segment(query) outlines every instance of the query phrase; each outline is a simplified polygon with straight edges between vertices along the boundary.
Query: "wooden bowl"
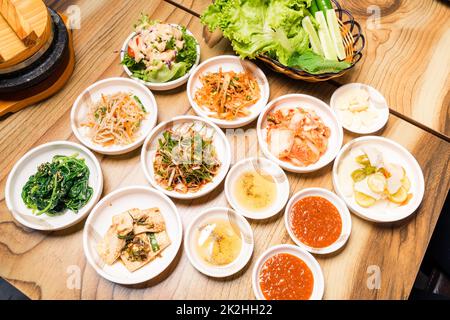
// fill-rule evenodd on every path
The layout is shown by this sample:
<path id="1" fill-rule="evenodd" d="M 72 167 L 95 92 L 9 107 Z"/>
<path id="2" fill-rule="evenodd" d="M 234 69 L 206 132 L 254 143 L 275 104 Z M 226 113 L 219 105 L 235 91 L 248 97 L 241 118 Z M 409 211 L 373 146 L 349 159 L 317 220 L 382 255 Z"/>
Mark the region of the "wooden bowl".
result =
<path id="1" fill-rule="evenodd" d="M 345 61 L 350 62 L 351 66 L 337 73 L 312 74 L 300 69 L 288 67 L 273 59 L 265 55 L 261 55 L 257 56 L 257 59 L 265 63 L 270 68 L 276 72 L 283 74 L 291 78 L 311 82 L 318 82 L 325 81 L 342 76 L 344 74 L 355 66 L 357 62 L 359 62 L 362 57 L 362 51 L 365 45 L 365 38 L 362 33 L 362 29 L 360 25 L 348 10 L 342 8 L 337 0 L 331 0 L 335 8 L 340 26 L 340 28 L 343 39 L 346 56 Z"/>

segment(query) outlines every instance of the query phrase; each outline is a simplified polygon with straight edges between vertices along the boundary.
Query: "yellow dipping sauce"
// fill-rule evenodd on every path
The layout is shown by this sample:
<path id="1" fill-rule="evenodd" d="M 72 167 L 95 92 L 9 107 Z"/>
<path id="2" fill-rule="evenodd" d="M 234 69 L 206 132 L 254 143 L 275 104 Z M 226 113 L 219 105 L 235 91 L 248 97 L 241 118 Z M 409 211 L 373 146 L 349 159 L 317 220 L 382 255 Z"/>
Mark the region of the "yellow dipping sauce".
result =
<path id="1" fill-rule="evenodd" d="M 263 172 L 258 172 L 253 170 L 244 172 L 243 172 L 236 181 L 234 189 L 234 196 L 239 205 L 250 211 L 262 211 L 270 207 L 275 202 L 277 195 L 277 188 L 273 177 Z"/>
<path id="2" fill-rule="evenodd" d="M 216 219 L 198 228 L 196 243 L 196 249 L 200 257 L 206 262 L 215 265 L 223 266 L 229 264 L 235 260 L 240 253 L 242 246 L 242 240 L 240 234 L 238 234 L 239 230 L 235 229 L 231 226 L 230 222 L 224 219 Z"/>

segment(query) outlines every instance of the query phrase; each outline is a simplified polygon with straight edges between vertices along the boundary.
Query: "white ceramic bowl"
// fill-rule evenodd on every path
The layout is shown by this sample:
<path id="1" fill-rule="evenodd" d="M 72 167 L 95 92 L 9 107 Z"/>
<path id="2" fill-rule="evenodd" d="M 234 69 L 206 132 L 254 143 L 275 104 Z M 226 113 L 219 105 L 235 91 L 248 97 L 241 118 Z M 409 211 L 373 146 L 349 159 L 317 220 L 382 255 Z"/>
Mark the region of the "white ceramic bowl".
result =
<path id="1" fill-rule="evenodd" d="M 223 55 L 211 58 L 201 63 L 193 72 L 191 77 L 189 78 L 187 86 L 187 93 L 189 101 L 195 112 L 200 116 L 208 119 L 222 128 L 237 128 L 248 124 L 255 120 L 264 108 L 268 101 L 270 94 L 269 83 L 263 71 L 253 63 L 249 61 L 240 59 L 239 57 L 230 55 Z M 229 121 L 216 118 L 211 116 L 213 113 L 198 105 L 194 99 L 196 91 L 202 87 L 202 84 L 200 78 L 205 74 L 211 72 L 218 72 L 221 67 L 224 72 L 230 71 L 241 72 L 247 71 L 251 73 L 257 82 L 260 88 L 260 92 L 261 96 L 257 103 L 247 108 L 250 113 L 248 116 Z"/>
<path id="2" fill-rule="evenodd" d="M 247 220 L 231 209 L 225 207 L 209 208 L 202 212 L 192 220 L 188 227 L 185 235 L 184 244 L 185 251 L 190 262 L 196 269 L 207 276 L 221 278 L 230 276 L 240 271 L 248 262 L 252 256 L 254 245 L 252 229 Z M 236 227 L 236 232 L 239 232 L 242 240 L 242 247 L 239 256 L 230 264 L 223 266 L 217 266 L 209 264 L 200 257 L 196 251 L 195 244 L 197 233 L 196 229 L 206 223 L 207 223 L 213 219 L 225 219 L 229 220 L 233 227 Z"/>
<path id="3" fill-rule="evenodd" d="M 335 112 L 339 121 L 345 129 L 351 132 L 358 134 L 372 134 L 379 131 L 385 126 L 388 121 L 389 117 L 389 109 L 386 100 L 382 94 L 377 90 L 369 85 L 358 83 L 350 83 L 342 86 L 334 92 L 332 96 L 330 101 L 330 105 Z M 362 127 L 358 129 L 345 125 L 340 112 L 337 106 L 337 100 L 344 94 L 349 90 L 356 89 L 360 88 L 365 88 L 369 93 L 370 98 L 369 103 L 369 107 L 377 111 L 378 115 L 376 119 L 370 127 Z"/>
<path id="4" fill-rule="evenodd" d="M 132 73 L 127 66 L 123 65 L 123 68 L 129 77 L 138 82 L 146 86 L 152 90 L 158 91 L 169 90 L 176 88 L 186 83 L 193 71 L 199 63 L 200 59 L 200 46 L 196 38 L 197 46 L 197 57 L 196 61 L 189 71 L 183 76 L 177 79 L 170 81 L 162 83 L 148 82 L 142 80 L 134 77 Z M 128 50 L 128 44 L 131 39 L 136 36 L 136 32 L 133 32 L 125 41 L 122 47 L 120 55 L 121 62 L 124 58 L 125 54 Z M 187 34 L 191 35 L 195 39 L 194 35 L 188 30 L 186 29 Z M 181 27 L 181 26 L 174 24 L 170 25 Z"/>
<path id="5" fill-rule="evenodd" d="M 60 230 L 72 226 L 85 218 L 100 198 L 103 188 L 103 177 L 100 164 L 92 152 L 80 145 L 69 141 L 53 141 L 39 146 L 29 151 L 15 164 L 8 177 L 5 189 L 5 197 L 7 206 L 13 216 L 18 222 L 27 227 L 38 230 Z M 70 156 L 77 153 L 79 158 L 84 158 L 90 172 L 89 180 L 89 184 L 93 189 L 93 193 L 91 198 L 85 206 L 76 213 L 68 210 L 63 214 L 55 216 L 49 216 L 45 214 L 38 216 L 34 215 L 31 209 L 27 208 L 21 197 L 22 188 L 26 183 L 31 175 L 35 174 L 39 165 L 46 162 L 51 162 L 54 155 L 61 155 Z"/>
<path id="6" fill-rule="evenodd" d="M 323 188 L 306 188 L 293 195 L 286 206 L 284 217 L 285 226 L 291 238 L 297 245 L 303 249 L 315 254 L 328 254 L 339 250 L 347 241 L 350 235 L 352 223 L 350 213 L 344 201 L 335 194 Z M 294 204 L 301 199 L 310 196 L 318 196 L 324 198 L 332 203 L 338 211 L 340 215 L 342 223 L 342 229 L 339 238 L 332 244 L 326 247 L 320 248 L 314 248 L 307 245 L 300 241 L 295 235 L 292 229 L 290 221 L 290 213 Z"/>
<path id="7" fill-rule="evenodd" d="M 289 181 L 283 170 L 275 163 L 265 158 L 260 157 L 258 158 L 250 158 L 242 160 L 235 164 L 230 170 L 225 181 L 225 194 L 228 201 L 233 208 L 240 214 L 248 218 L 257 220 L 270 218 L 280 212 L 285 205 L 289 197 Z M 276 184 L 277 192 L 277 196 L 274 203 L 269 207 L 260 211 L 250 211 L 239 204 L 236 200 L 233 192 L 234 190 L 234 186 L 241 174 L 251 170 L 272 176 Z"/>
<path id="8" fill-rule="evenodd" d="M 136 149 L 142 145 L 146 137 L 155 126 L 157 121 L 157 115 L 158 111 L 156 101 L 150 90 L 145 86 L 130 79 L 122 78 L 110 78 L 99 81 L 90 86 L 79 95 L 74 104 L 71 111 L 71 128 L 78 140 L 90 149 L 102 154 L 111 155 L 117 155 L 126 153 Z M 102 94 L 107 95 L 115 94 L 120 92 L 131 93 L 139 98 L 147 112 L 147 118 L 142 121 L 138 137 L 133 143 L 126 145 L 116 145 L 105 147 L 95 143 L 87 136 L 89 129 L 80 125 L 86 121 L 89 109 L 89 103 L 95 103 L 101 99 Z"/>
<path id="9" fill-rule="evenodd" d="M 339 123 L 335 114 L 329 106 L 324 102 L 312 96 L 301 94 L 289 94 L 277 98 L 271 101 L 261 113 L 258 119 L 257 130 L 258 142 L 265 156 L 276 163 L 285 170 L 298 173 L 303 173 L 312 172 L 324 167 L 334 160 L 342 145 L 343 139 L 343 131 L 342 127 Z M 266 141 L 267 135 L 267 131 L 265 128 L 268 114 L 276 110 L 288 107 L 300 107 L 309 110 L 314 110 L 318 116 L 322 119 L 323 123 L 330 128 L 331 134 L 328 140 L 328 146 L 327 150 L 316 163 L 310 165 L 305 167 L 296 166 L 290 163 L 280 160 L 270 152 Z"/>
<path id="10" fill-rule="evenodd" d="M 411 153 L 398 143 L 386 138 L 374 136 L 366 136 L 352 140 L 344 146 L 336 158 L 333 168 L 332 177 L 334 189 L 339 196 L 344 200 L 351 211 L 355 214 L 367 220 L 377 222 L 392 222 L 402 220 L 406 218 L 416 211 L 423 199 L 425 187 L 424 178 L 422 171 L 417 161 Z M 358 205 L 355 200 L 353 195 L 346 194 L 339 181 L 338 171 L 343 158 L 349 155 L 352 149 L 361 147 L 362 146 L 372 146 L 376 148 L 386 157 L 388 161 L 403 166 L 411 183 L 411 188 L 409 192 L 414 195 L 410 202 L 406 205 L 398 207 L 390 207 L 388 201 L 381 201 L 369 208 L 364 208 Z"/>
<path id="11" fill-rule="evenodd" d="M 172 201 L 166 196 L 160 192 L 151 188 L 143 186 L 132 186 L 116 190 L 104 197 L 93 209 L 86 222 L 83 232 L 83 249 L 88 262 L 95 270 L 99 275 L 108 280 L 116 283 L 130 285 L 144 282 L 154 278 L 163 272 L 172 262 L 175 258 L 179 250 L 182 239 L 182 223 L 176 207 Z M 113 265 L 108 265 L 103 262 L 97 253 L 96 246 L 101 240 L 111 225 L 113 216 L 121 213 L 132 208 L 146 209 L 153 207 L 158 207 L 165 220 L 166 226 L 166 230 L 172 243 L 154 260 L 134 272 L 130 272 L 120 261 L 116 261 Z"/>
<path id="12" fill-rule="evenodd" d="M 313 291 L 309 300 L 321 300 L 324 292 L 324 277 L 320 266 L 316 259 L 311 254 L 297 246 L 285 244 L 283 245 L 277 245 L 269 248 L 260 256 L 254 266 L 252 274 L 252 285 L 255 296 L 258 300 L 266 300 L 261 290 L 259 279 L 260 270 L 266 261 L 271 257 L 277 254 L 284 253 L 293 255 L 301 259 L 309 268 L 312 272 L 314 281 Z"/>
<path id="13" fill-rule="evenodd" d="M 178 116 L 169 121 L 161 123 L 156 127 L 152 131 L 145 141 L 141 153 L 141 163 L 147 180 L 157 189 L 171 197 L 181 199 L 194 199 L 206 195 L 216 188 L 222 181 L 225 177 L 230 166 L 231 160 L 231 150 L 230 145 L 225 135 L 220 128 L 208 120 L 194 116 Z M 179 125 L 185 123 L 194 123 L 199 126 L 205 126 L 214 133 L 214 143 L 218 159 L 220 160 L 221 164 L 218 174 L 214 177 L 212 182 L 205 184 L 197 193 L 185 193 L 185 194 L 175 191 L 169 191 L 159 185 L 155 179 L 155 175 L 153 165 L 153 161 L 158 145 L 158 139 L 162 137 L 162 133 L 168 128 Z"/>

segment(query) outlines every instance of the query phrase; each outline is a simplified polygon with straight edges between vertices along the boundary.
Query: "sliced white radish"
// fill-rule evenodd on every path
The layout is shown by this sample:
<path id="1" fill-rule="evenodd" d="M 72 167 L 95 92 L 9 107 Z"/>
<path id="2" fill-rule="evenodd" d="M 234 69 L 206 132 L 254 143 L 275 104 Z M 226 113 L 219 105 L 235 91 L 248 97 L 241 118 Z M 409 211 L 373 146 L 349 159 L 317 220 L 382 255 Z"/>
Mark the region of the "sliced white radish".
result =
<path id="1" fill-rule="evenodd" d="M 351 173 L 356 170 L 359 169 L 359 165 L 354 161 L 352 156 L 349 154 L 347 157 L 343 158 L 339 166 L 338 171 L 338 176 L 340 185 L 343 191 L 343 194 L 347 197 L 351 197 L 353 194 L 353 180 L 351 176 Z"/>
<path id="2" fill-rule="evenodd" d="M 369 147 L 365 146 L 367 147 L 362 147 L 363 152 L 366 154 L 369 160 L 371 165 L 377 168 L 383 166 L 383 158 L 381 153 L 378 149 L 371 147 Z"/>
<path id="3" fill-rule="evenodd" d="M 360 129 L 362 124 L 361 117 L 360 118 L 359 114 L 353 114 L 353 119 L 351 127 L 355 129 L 356 130 Z"/>
<path id="4" fill-rule="evenodd" d="M 349 127 L 351 127 L 353 122 L 353 113 L 347 110 L 346 111 L 342 111 L 340 112 L 342 121 L 344 126 Z"/>
<path id="5" fill-rule="evenodd" d="M 400 179 L 397 177 L 392 177 L 392 176 L 387 179 L 387 189 L 389 194 L 393 194 L 397 192 L 402 185 L 401 179 Z"/>
<path id="6" fill-rule="evenodd" d="M 358 95 L 359 101 L 364 102 L 368 102 L 370 98 L 370 94 L 366 87 L 362 87 L 357 91 L 358 93 Z"/>
<path id="7" fill-rule="evenodd" d="M 363 125 L 366 126 L 370 127 L 372 125 L 376 118 L 376 116 L 372 110 L 367 110 L 362 112 L 361 111 L 360 115 L 362 122 Z"/>
<path id="8" fill-rule="evenodd" d="M 396 164 L 391 163 L 387 163 L 389 164 L 386 164 L 385 168 L 390 175 L 390 176 L 387 180 L 387 189 L 390 195 L 391 194 L 395 194 L 399 189 L 402 185 L 401 179 L 402 180 L 404 176 L 404 171 L 402 167 Z"/>
<path id="9" fill-rule="evenodd" d="M 337 98 L 336 101 L 336 106 L 338 110 L 348 110 L 349 106 L 349 100 L 347 96 L 345 95 L 342 96 Z"/>

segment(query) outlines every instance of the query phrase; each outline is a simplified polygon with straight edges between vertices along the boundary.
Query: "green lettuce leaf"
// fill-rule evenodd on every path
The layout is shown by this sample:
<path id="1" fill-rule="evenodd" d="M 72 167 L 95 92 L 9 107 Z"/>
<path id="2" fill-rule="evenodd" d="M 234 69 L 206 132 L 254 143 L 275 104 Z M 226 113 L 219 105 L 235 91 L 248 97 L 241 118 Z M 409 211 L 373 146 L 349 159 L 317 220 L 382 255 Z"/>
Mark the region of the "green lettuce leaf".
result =
<path id="1" fill-rule="evenodd" d="M 147 82 L 162 83 L 177 79 L 185 75 L 188 71 L 188 63 L 184 62 L 179 62 L 173 63 L 170 67 L 166 65 L 159 69 L 158 70 L 148 71 L 143 63 L 138 63 L 131 57 L 126 53 L 121 63 L 128 67 L 128 69 L 132 72 L 133 76 L 137 78 Z"/>
<path id="2" fill-rule="evenodd" d="M 272 51 L 276 51 L 282 56 L 286 56 L 294 51 L 308 48 L 307 36 L 301 26 L 301 21 L 308 13 L 306 8 L 310 1 L 308 0 L 279 0 L 275 1 L 259 0 L 218 0 L 208 8 L 202 16 L 202 22 L 212 31 L 219 27 L 225 36 L 232 41 L 232 45 L 236 52 L 243 58 L 247 57 L 252 58 L 261 53 Z"/>
<path id="3" fill-rule="evenodd" d="M 306 52 L 300 54 L 295 52 L 289 59 L 287 64 L 288 66 L 304 70 L 312 74 L 335 73 L 339 72 L 351 66 L 351 64 L 347 62 L 343 61 L 337 61 L 327 60 L 323 57 L 315 53 L 311 50 L 307 50 Z"/>
<path id="4" fill-rule="evenodd" d="M 197 42 L 194 37 L 190 35 L 187 33 L 185 28 L 182 29 L 183 35 L 183 39 L 185 43 L 183 48 L 177 54 L 176 58 L 176 62 L 184 62 L 186 65 L 186 70 L 189 70 L 195 63 L 197 59 Z"/>
<path id="5" fill-rule="evenodd" d="M 339 62 L 329 61 L 315 54 L 310 50 L 309 37 L 301 23 L 304 17 L 309 16 L 314 24 L 316 23 L 314 17 L 312 17 L 307 9 L 311 4 L 311 0 L 217 0 L 210 5 L 202 15 L 201 22 L 212 31 L 219 28 L 225 37 L 230 40 L 234 51 L 242 58 L 248 58 L 252 59 L 259 55 L 264 54 L 277 60 L 284 65 L 293 66 L 315 74 L 330 72 L 337 72 L 350 66 L 347 62 Z"/>

